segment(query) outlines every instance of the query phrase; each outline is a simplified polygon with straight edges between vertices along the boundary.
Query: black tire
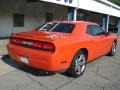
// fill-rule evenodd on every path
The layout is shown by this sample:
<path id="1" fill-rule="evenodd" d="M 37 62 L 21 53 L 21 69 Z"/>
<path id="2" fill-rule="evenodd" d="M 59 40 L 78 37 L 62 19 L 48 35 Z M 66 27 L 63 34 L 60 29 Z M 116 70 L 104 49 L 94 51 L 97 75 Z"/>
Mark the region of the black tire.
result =
<path id="1" fill-rule="evenodd" d="M 86 61 L 87 57 L 85 53 L 86 52 L 80 51 L 76 53 L 70 66 L 68 70 L 67 69 L 67 73 L 68 75 L 76 78 L 82 75 L 84 72 L 86 68 L 86 63 L 87 59 Z M 80 60 L 80 58 L 81 58 L 81 59 Z"/>
<path id="2" fill-rule="evenodd" d="M 110 52 L 109 51 L 108 56 L 114 56 L 116 52 L 116 44 L 117 43 L 113 42 Z"/>

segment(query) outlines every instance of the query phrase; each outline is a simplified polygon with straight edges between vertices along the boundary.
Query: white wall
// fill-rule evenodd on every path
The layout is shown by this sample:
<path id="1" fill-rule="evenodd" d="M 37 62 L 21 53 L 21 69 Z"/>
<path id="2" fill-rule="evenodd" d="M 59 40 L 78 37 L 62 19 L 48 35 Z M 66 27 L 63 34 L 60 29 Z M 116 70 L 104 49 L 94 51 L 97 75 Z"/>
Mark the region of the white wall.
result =
<path id="1" fill-rule="evenodd" d="M 26 0 L 0 0 L 0 37 L 8 36 L 11 32 L 18 32 L 25 31 L 29 31 L 39 26 L 40 26 L 40 24 L 45 22 L 45 12 L 49 12 L 53 13 L 54 19 L 54 20 L 58 20 L 62 18 L 66 20 L 67 20 L 67 7 L 59 5 L 52 4 L 43 2 L 41 2 L 27 3 Z M 20 14 L 24 14 L 25 18 L 24 27 L 13 27 L 13 14 L 15 13 Z"/>

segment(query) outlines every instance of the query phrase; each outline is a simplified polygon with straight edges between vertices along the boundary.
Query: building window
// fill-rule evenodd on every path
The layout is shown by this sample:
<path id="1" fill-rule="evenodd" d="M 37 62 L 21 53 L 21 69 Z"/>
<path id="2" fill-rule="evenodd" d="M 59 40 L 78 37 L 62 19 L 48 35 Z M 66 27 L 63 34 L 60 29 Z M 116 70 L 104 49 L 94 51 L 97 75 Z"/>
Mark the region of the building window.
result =
<path id="1" fill-rule="evenodd" d="M 53 20 L 53 13 L 46 12 L 48 13 L 45 13 L 46 22 L 54 21 Z"/>
<path id="2" fill-rule="evenodd" d="M 24 14 L 13 14 L 13 23 L 14 27 L 24 27 Z"/>

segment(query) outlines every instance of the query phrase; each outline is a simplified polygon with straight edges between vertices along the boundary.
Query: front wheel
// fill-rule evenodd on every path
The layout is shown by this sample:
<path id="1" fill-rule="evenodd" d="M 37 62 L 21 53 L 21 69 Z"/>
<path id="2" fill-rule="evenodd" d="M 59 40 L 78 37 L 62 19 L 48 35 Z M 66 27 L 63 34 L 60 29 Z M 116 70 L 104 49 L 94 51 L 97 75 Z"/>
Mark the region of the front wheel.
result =
<path id="1" fill-rule="evenodd" d="M 70 67 L 67 72 L 68 72 L 69 75 L 73 77 L 77 77 L 81 76 L 84 72 L 86 67 L 86 58 L 87 60 L 86 55 L 83 51 L 79 51 L 74 57 Z"/>

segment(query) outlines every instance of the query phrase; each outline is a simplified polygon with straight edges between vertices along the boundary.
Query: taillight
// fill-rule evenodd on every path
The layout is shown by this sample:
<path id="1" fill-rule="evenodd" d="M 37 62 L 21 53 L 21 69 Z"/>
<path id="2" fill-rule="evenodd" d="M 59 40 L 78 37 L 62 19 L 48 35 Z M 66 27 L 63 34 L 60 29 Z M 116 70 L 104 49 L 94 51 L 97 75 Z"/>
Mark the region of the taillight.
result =
<path id="1" fill-rule="evenodd" d="M 9 41 L 10 39 L 10 42 L 20 44 L 24 41 L 22 39 L 14 38 L 10 37 Z"/>
<path id="2" fill-rule="evenodd" d="M 46 50 L 54 52 L 55 51 L 55 47 L 54 44 L 47 42 L 37 41 L 24 39 L 12 37 L 10 37 L 10 42 L 13 43 L 21 45 L 23 45 L 31 47 L 38 49 Z"/>
<path id="3" fill-rule="evenodd" d="M 33 46 L 38 48 L 42 48 L 42 43 L 38 42 L 33 42 Z"/>
<path id="4" fill-rule="evenodd" d="M 51 43 L 43 43 L 43 48 L 49 50 L 53 50 L 54 51 L 55 50 L 55 46 Z"/>
<path id="5" fill-rule="evenodd" d="M 33 43 L 33 47 L 34 47 L 46 50 L 55 51 L 55 46 L 51 43 L 44 42 L 40 42 L 34 41 Z"/>

